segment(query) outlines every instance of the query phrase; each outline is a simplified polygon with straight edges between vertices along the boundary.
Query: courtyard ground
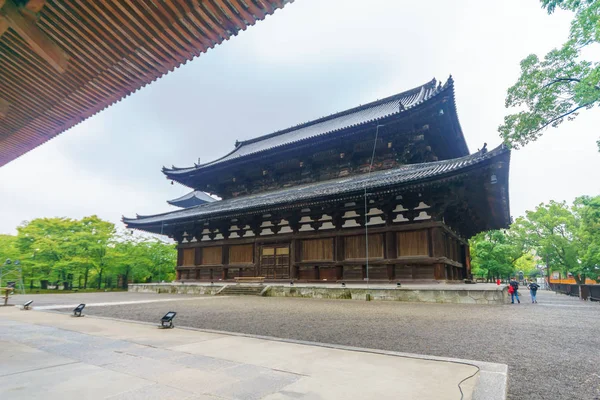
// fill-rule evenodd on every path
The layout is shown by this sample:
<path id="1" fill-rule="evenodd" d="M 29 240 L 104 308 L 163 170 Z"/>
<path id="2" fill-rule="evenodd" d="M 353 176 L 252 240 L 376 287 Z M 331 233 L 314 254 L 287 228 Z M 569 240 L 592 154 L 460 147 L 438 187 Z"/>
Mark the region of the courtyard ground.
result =
<path id="1" fill-rule="evenodd" d="M 176 325 L 205 329 L 236 332 L 276 337 L 436 356 L 470 359 L 509 365 L 509 399 L 600 399 L 600 334 L 600 304 L 587 302 L 550 292 L 539 292 L 537 304 L 530 304 L 528 295 L 522 296 L 522 304 L 495 306 L 444 304 L 427 304 L 392 302 L 367 302 L 348 300 L 330 300 L 286 298 L 236 297 L 200 297 L 195 300 L 181 295 L 182 302 L 175 300 L 162 303 L 128 304 L 87 308 L 86 312 L 91 315 L 155 322 L 168 310 L 178 311 Z M 121 299 L 138 298 L 129 294 Z"/>

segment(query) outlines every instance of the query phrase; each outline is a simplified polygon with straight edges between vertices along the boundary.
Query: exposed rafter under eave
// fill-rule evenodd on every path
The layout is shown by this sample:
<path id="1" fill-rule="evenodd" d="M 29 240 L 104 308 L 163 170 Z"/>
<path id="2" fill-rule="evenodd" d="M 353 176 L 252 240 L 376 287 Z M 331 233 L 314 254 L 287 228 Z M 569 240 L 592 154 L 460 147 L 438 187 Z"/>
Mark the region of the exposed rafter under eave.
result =
<path id="1" fill-rule="evenodd" d="M 1 15 L 0 22 L 0 167 L 128 96 L 136 91 L 256 23 L 291 1 L 281 0 L 261 0 L 257 1 L 223 0 L 126 1 L 118 0 L 89 1 L 67 0 L 0 0 Z"/>

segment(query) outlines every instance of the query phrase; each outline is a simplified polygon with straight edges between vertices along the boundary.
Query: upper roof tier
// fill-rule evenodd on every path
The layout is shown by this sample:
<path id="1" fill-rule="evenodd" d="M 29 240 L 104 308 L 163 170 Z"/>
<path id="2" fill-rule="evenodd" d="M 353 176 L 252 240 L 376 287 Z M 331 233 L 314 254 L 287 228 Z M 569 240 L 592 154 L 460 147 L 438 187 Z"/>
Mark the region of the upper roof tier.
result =
<path id="1" fill-rule="evenodd" d="M 446 158 L 454 158 L 469 154 L 467 145 L 457 120 L 454 99 L 453 80 L 451 76 L 443 86 L 434 79 L 420 86 L 395 95 L 286 129 L 245 141 L 236 142 L 234 150 L 222 157 L 208 163 L 182 168 L 175 167 L 169 168 L 163 167 L 163 171 L 168 178 L 189 185 L 192 176 L 225 167 L 230 164 L 252 159 L 254 155 L 265 155 L 273 151 L 278 151 L 284 148 L 297 146 L 326 136 L 331 136 L 339 132 L 384 121 L 390 118 L 408 116 L 413 111 L 426 104 L 434 102 L 438 99 L 443 100 L 441 94 L 448 94 L 451 101 L 451 112 L 456 120 L 456 124 L 458 128 L 457 140 L 452 141 L 453 149 Z"/>

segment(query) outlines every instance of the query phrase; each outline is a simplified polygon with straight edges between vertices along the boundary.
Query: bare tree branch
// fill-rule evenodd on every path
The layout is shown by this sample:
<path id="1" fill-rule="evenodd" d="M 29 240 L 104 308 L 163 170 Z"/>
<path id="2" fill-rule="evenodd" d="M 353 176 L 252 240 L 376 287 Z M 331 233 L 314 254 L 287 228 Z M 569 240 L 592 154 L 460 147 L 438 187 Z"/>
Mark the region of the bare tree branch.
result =
<path id="1" fill-rule="evenodd" d="M 544 89 L 555 84 L 562 82 L 576 82 L 580 83 L 581 81 L 580 79 L 574 78 L 556 78 L 548 83 L 542 87 Z"/>

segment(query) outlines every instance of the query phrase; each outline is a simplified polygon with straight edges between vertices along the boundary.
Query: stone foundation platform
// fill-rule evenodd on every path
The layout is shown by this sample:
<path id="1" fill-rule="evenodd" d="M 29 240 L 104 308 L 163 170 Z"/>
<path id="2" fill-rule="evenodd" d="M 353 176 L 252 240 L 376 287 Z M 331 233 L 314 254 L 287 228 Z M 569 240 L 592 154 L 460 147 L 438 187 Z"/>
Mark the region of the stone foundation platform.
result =
<path id="1" fill-rule="evenodd" d="M 476 304 L 497 305 L 506 304 L 509 298 L 506 285 L 484 284 L 406 284 L 399 288 L 394 285 L 388 284 L 369 285 L 363 284 L 347 284 L 345 288 L 338 284 L 286 284 L 266 283 L 261 295 L 268 297 L 290 297 L 357 300 L 375 300 L 435 303 Z M 235 286 L 235 283 L 228 284 L 220 283 L 213 284 L 205 283 L 167 283 L 149 284 L 129 284 L 129 292 L 201 295 L 215 295 L 227 286 Z M 252 284 L 244 284 L 245 287 Z"/>

